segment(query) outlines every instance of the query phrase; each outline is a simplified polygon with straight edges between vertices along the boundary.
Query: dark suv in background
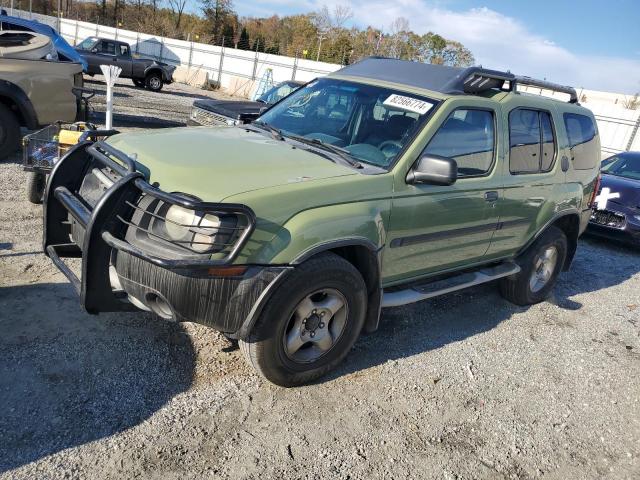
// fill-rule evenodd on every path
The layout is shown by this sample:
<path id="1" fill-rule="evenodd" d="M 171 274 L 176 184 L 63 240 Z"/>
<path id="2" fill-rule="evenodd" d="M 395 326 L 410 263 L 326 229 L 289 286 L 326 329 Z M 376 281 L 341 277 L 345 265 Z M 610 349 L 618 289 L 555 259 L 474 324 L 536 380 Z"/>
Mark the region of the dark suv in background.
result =
<path id="1" fill-rule="evenodd" d="M 254 101 L 240 100 L 195 100 L 187 124 L 192 126 L 201 125 L 236 125 L 250 123 L 257 118 L 266 109 L 300 88 L 305 83 L 300 81 L 290 80 L 277 84 L 268 90 Z"/>

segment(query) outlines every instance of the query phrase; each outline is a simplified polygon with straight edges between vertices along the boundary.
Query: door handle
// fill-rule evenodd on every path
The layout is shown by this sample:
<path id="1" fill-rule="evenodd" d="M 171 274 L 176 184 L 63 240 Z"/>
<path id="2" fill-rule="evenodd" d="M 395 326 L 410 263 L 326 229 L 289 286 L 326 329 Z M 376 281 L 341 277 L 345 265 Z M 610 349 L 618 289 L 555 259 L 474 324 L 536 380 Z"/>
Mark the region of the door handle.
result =
<path id="1" fill-rule="evenodd" d="M 485 192 L 484 196 L 486 201 L 489 202 L 494 202 L 498 200 L 499 199 L 499 195 L 497 191 L 487 191 L 489 192 Z"/>

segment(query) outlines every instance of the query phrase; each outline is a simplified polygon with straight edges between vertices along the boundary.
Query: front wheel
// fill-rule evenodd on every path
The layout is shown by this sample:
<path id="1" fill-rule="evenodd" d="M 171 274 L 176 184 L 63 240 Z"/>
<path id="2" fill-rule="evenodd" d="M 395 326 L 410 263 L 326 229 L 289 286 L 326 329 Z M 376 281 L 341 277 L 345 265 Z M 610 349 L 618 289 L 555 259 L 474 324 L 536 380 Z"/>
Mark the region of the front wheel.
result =
<path id="1" fill-rule="evenodd" d="M 503 297 L 515 304 L 524 306 L 538 303 L 544 301 L 549 295 L 565 262 L 567 251 L 567 238 L 563 231 L 556 227 L 551 226 L 533 243 L 517 262 L 522 270 L 518 273 L 500 280 L 500 291 Z"/>
<path id="2" fill-rule="evenodd" d="M 157 92 L 161 90 L 163 86 L 163 83 L 161 75 L 157 73 L 152 73 L 146 76 L 145 83 L 146 88 L 152 91 Z"/>
<path id="3" fill-rule="evenodd" d="M 267 304 L 248 338 L 240 342 L 240 346 L 247 360 L 261 375 L 274 384 L 289 387 L 305 384 L 323 375 L 338 365 L 346 356 L 358 337 L 363 326 L 366 310 L 366 287 L 362 276 L 351 263 L 332 253 L 326 253 L 313 258 L 296 268 L 279 287 Z"/>
<path id="4" fill-rule="evenodd" d="M 43 198 L 46 182 L 46 174 L 39 172 L 28 172 L 27 185 L 27 196 L 29 201 L 34 204 L 42 204 Z"/>

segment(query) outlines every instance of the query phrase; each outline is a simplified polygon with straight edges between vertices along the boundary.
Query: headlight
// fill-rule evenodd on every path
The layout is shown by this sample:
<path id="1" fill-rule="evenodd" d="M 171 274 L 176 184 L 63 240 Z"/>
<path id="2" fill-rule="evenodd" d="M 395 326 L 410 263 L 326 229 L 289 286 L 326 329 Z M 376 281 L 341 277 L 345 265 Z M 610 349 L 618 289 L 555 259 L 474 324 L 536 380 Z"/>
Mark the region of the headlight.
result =
<path id="1" fill-rule="evenodd" d="M 188 247 L 197 252 L 205 252 L 213 247 L 216 235 L 221 224 L 219 217 L 211 214 L 203 214 L 173 204 L 168 210 L 165 217 L 165 228 L 170 238 L 175 241 L 179 241 L 183 245 Z"/>

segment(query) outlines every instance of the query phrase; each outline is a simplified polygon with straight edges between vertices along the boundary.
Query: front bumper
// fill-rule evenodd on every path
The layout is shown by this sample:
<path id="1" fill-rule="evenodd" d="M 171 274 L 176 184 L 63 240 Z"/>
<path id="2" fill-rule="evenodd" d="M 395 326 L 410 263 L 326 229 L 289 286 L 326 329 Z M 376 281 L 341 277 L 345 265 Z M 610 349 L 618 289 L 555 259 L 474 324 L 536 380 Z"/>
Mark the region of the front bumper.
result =
<path id="1" fill-rule="evenodd" d="M 247 215 L 251 221 L 227 256 L 219 259 L 203 258 L 166 258 L 151 254 L 126 241 L 127 223 L 121 220 L 132 217 L 132 206 L 143 194 L 195 210 L 193 200 L 163 192 L 148 184 L 129 157 L 106 144 L 84 142 L 73 149 L 55 165 L 50 176 L 44 199 L 44 251 L 68 278 L 78 292 L 82 306 L 90 313 L 121 311 L 150 310 L 167 319 L 205 324 L 234 337 L 245 338 L 269 294 L 289 268 L 280 266 L 248 266 L 229 275 L 225 273 L 252 232 L 255 219 L 247 206 L 228 204 L 206 204 L 219 210 Z M 105 166 L 118 174 L 117 180 L 101 194 L 92 207 L 79 193 L 84 177 L 97 165 Z M 73 257 L 82 259 L 81 276 L 77 276 L 63 259 Z"/>

